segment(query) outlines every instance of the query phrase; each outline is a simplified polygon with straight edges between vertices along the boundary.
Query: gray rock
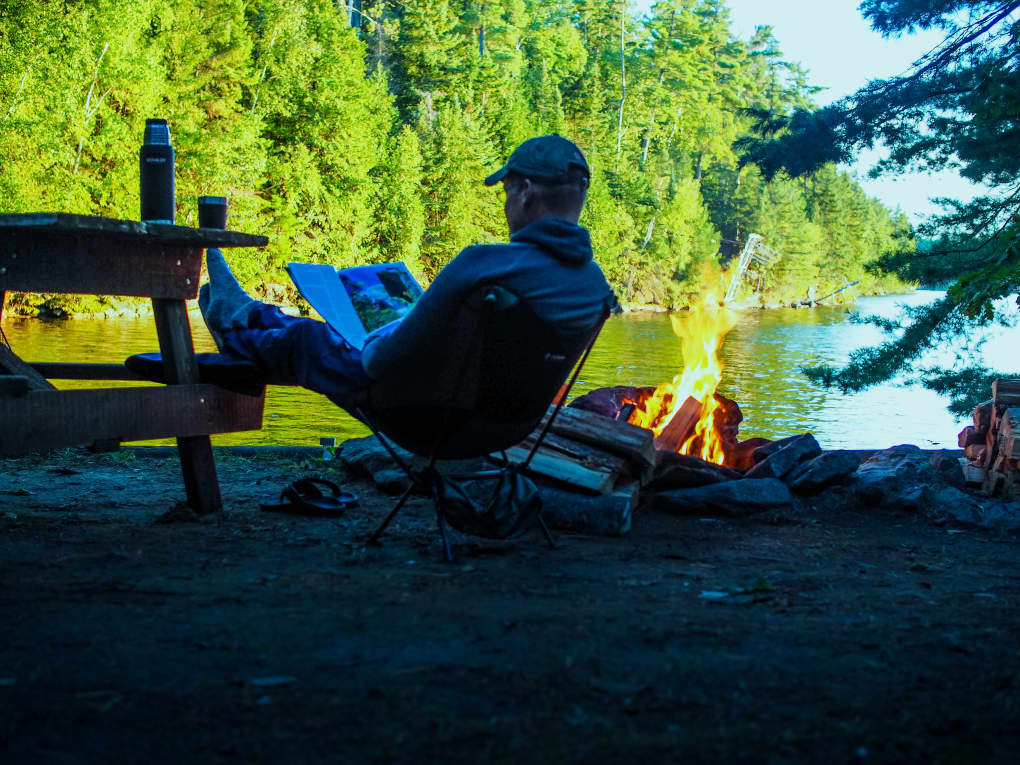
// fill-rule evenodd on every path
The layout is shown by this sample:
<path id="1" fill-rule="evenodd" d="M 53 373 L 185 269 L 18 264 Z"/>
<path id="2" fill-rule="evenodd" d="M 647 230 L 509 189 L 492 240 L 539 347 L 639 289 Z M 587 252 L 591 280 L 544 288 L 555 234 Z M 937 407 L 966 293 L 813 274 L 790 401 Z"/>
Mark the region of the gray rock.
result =
<path id="1" fill-rule="evenodd" d="M 974 496 L 953 486 L 936 484 L 922 487 L 919 509 L 922 514 L 934 521 L 939 523 L 952 522 L 972 526 L 984 525 L 985 515 L 981 502 Z"/>
<path id="2" fill-rule="evenodd" d="M 929 455 L 929 461 L 941 481 L 960 490 L 966 487 L 965 477 L 960 464 L 961 452 L 950 450 L 940 450 Z"/>
<path id="3" fill-rule="evenodd" d="M 752 457 L 755 464 L 763 460 L 772 454 L 783 448 L 794 440 L 800 436 L 796 435 L 772 441 L 767 441 L 753 450 Z"/>
<path id="4" fill-rule="evenodd" d="M 798 466 L 786 476 L 785 481 L 792 490 L 800 494 L 809 494 L 816 493 L 827 487 L 843 482 L 858 469 L 861 461 L 859 456 L 856 452 L 844 450 L 836 450 L 826 452 L 815 458 Z"/>
<path id="5" fill-rule="evenodd" d="M 405 472 L 395 467 L 377 471 L 372 474 L 372 479 L 376 487 L 384 493 L 391 494 L 401 494 L 411 486 L 412 482 Z"/>
<path id="6" fill-rule="evenodd" d="M 1010 533 L 1020 533 L 1020 502 L 1003 503 L 997 502 L 985 507 L 981 525 Z"/>
<path id="7" fill-rule="evenodd" d="M 370 478 L 380 471 L 397 469 L 397 465 L 389 453 L 373 435 L 361 438 L 351 439 L 344 442 L 336 449 L 335 458 L 339 460 L 344 467 L 357 474 Z M 410 453 L 397 447 L 396 451 L 403 458 L 409 461 L 415 459 Z"/>
<path id="8" fill-rule="evenodd" d="M 813 435 L 808 433 L 788 439 L 782 447 L 771 453 L 747 472 L 745 477 L 754 479 L 773 478 L 782 478 L 791 472 L 802 462 L 815 458 L 821 454 L 821 449 Z M 756 455 L 762 450 L 755 451 Z M 765 449 L 770 447 L 761 447 Z"/>
<path id="9" fill-rule="evenodd" d="M 853 476 L 858 498 L 865 504 L 898 506 L 904 509 L 919 509 L 922 498 L 920 488 L 938 482 L 938 475 L 932 467 L 927 455 L 914 445 L 899 445 L 876 453 L 862 463 Z"/>
<path id="10" fill-rule="evenodd" d="M 787 485 L 774 478 L 729 481 L 693 488 L 670 490 L 657 493 L 651 501 L 651 507 L 675 514 L 686 515 L 740 517 L 772 510 L 789 509 L 792 505 L 793 499 Z"/>

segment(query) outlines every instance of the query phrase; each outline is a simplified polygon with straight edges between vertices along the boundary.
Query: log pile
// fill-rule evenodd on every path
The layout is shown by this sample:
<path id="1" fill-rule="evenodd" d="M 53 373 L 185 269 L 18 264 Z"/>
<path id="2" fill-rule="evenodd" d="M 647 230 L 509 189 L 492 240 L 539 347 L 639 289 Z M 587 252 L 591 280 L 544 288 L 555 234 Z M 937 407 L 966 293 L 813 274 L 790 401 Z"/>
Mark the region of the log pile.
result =
<path id="1" fill-rule="evenodd" d="M 965 460 L 962 466 L 967 484 L 980 485 L 988 496 L 1010 499 L 1020 499 L 1020 470 L 1017 463 L 1020 458 L 1020 379 L 999 379 L 992 383 L 992 399 L 976 407 L 973 413 L 973 424 L 966 427 L 959 433 L 958 443 L 964 450 Z"/>

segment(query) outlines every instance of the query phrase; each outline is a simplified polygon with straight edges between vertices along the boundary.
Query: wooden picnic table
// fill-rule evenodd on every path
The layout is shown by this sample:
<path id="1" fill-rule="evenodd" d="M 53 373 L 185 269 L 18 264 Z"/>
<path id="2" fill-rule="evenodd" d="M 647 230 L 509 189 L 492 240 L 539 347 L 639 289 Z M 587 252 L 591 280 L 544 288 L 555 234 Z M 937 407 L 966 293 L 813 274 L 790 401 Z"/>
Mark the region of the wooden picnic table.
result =
<path id="1" fill-rule="evenodd" d="M 0 317 L 6 291 L 151 297 L 167 385 L 57 391 L 48 379 L 140 380 L 122 364 L 65 362 L 26 363 L 0 340 L 0 456 L 13 456 L 77 445 L 176 437 L 189 506 L 200 512 L 212 512 L 222 505 L 209 434 L 261 429 L 264 395 L 243 395 L 200 382 L 185 300 L 197 298 L 203 250 L 209 247 L 265 247 L 266 237 L 216 229 L 206 229 L 56 213 L 0 214 Z"/>

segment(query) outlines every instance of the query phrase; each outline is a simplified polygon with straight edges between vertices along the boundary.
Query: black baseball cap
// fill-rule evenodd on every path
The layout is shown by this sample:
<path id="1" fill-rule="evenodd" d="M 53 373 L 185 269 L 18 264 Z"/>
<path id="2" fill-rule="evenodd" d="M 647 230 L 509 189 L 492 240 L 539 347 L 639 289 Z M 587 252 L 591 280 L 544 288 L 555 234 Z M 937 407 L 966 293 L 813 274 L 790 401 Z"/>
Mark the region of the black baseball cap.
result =
<path id="1" fill-rule="evenodd" d="M 557 134 L 553 134 L 529 139 L 514 150 L 504 166 L 486 178 L 484 182 L 486 186 L 492 186 L 504 179 L 509 172 L 515 172 L 528 177 L 555 182 L 564 179 L 571 166 L 580 167 L 590 178 L 590 169 L 580 149 L 571 141 Z"/>

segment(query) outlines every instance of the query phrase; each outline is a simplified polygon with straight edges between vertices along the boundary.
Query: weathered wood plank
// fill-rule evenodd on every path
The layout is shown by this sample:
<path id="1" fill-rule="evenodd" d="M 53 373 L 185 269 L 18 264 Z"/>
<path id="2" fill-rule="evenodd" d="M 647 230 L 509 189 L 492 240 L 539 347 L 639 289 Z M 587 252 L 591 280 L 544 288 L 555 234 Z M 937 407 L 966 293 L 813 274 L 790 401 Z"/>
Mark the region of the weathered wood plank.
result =
<path id="1" fill-rule="evenodd" d="M 25 377 L 32 390 L 46 391 L 55 390 L 55 387 L 29 365 L 18 357 L 4 345 L 0 344 L 0 373 Z"/>
<path id="2" fill-rule="evenodd" d="M 106 380 L 140 381 L 146 379 L 134 373 L 122 364 L 112 363 L 39 362 L 27 362 L 30 367 L 47 379 Z"/>
<path id="3" fill-rule="evenodd" d="M 0 214 L 0 231 L 20 232 L 25 231 L 35 234 L 47 233 L 66 238 L 87 236 L 100 240 L 141 241 L 200 248 L 219 247 L 262 247 L 268 244 L 268 237 L 210 228 L 199 228 L 60 213 Z"/>
<path id="4" fill-rule="evenodd" d="M 181 384 L 194 384 L 199 382 L 200 375 L 195 358 L 189 321 L 185 302 L 181 300 L 158 299 L 153 298 L 154 316 L 166 380 L 170 386 Z M 191 435 L 179 433 L 177 441 L 183 476 L 189 505 L 198 512 L 213 512 L 222 507 L 222 502 L 210 438 L 206 435 Z"/>
<path id="5" fill-rule="evenodd" d="M 0 399 L 0 455 L 9 456 L 91 443 L 106 439 L 133 441 L 182 436 L 191 436 L 260 429 L 265 398 L 236 394 L 213 385 L 183 385 L 177 386 L 32 392 L 20 398 Z"/>
<path id="6" fill-rule="evenodd" d="M 46 293 L 113 295 L 162 298 L 191 299 L 197 296 L 202 257 L 202 248 L 167 244 L 161 245 L 138 241 L 103 240 L 85 237 L 77 240 L 52 235 L 44 231 L 33 233 L 17 231 L 8 237 L 0 256 L 0 289 Z"/>

